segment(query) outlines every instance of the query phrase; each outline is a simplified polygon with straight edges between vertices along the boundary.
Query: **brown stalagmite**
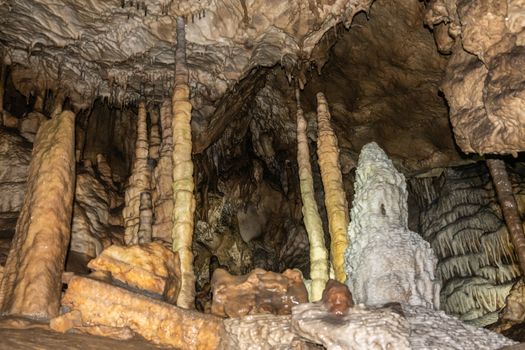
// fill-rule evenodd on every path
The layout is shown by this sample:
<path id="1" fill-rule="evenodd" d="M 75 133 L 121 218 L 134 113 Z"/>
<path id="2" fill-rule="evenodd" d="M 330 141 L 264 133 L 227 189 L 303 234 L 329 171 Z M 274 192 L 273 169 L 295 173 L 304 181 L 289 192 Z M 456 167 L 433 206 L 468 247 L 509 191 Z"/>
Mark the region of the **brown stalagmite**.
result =
<path id="1" fill-rule="evenodd" d="M 137 137 L 135 147 L 135 158 L 133 163 L 132 172 L 125 194 L 125 207 L 123 211 L 123 215 L 125 227 L 125 233 L 124 240 L 127 245 L 136 244 L 140 242 L 147 242 L 144 237 L 140 237 L 139 233 L 140 221 L 140 199 L 141 193 L 150 191 L 151 181 L 151 173 L 148 164 L 148 150 L 149 150 L 147 129 L 146 112 L 145 104 L 142 100 L 139 104 L 137 130 Z"/>
<path id="2" fill-rule="evenodd" d="M 61 280 L 68 246 L 69 245 L 75 183 L 74 135 L 75 115 L 69 111 L 64 111 L 42 124 L 35 139 L 28 177 L 28 186 L 5 268 L 4 275 L 0 285 L 0 314 L 19 315 L 42 319 L 47 319 L 57 316 L 59 309 L 62 284 Z"/>
<path id="3" fill-rule="evenodd" d="M 297 159 L 299 171 L 302 205 L 303 220 L 308 236 L 310 247 L 310 274 L 312 281 L 310 296 L 311 301 L 317 301 L 321 299 L 325 285 L 329 278 L 328 255 L 325 245 L 323 228 L 314 194 L 315 194 L 310 159 L 310 155 L 307 136 L 306 132 L 307 126 L 299 100 L 299 90 L 296 90 L 297 106 Z"/>
<path id="4" fill-rule="evenodd" d="M 172 157 L 173 152 L 172 121 L 171 101 L 165 100 L 160 109 L 160 116 L 162 139 L 159 151 L 159 159 L 153 175 L 153 192 L 152 196 L 154 211 L 155 222 L 153 226 L 152 236 L 167 242 L 172 242 L 173 218 L 173 161 Z"/>
<path id="5" fill-rule="evenodd" d="M 504 161 L 500 159 L 487 159 L 486 162 L 490 172 L 501 208 L 508 230 L 512 242 L 517 256 L 522 273 L 525 273 L 525 238 L 522 223 L 516 201 L 513 193 L 512 188 L 505 165 Z"/>
<path id="6" fill-rule="evenodd" d="M 192 235 L 193 237 L 195 204 L 192 155 L 191 112 L 192 106 L 189 100 L 188 70 L 186 63 L 185 22 L 183 18 L 177 17 L 177 41 L 176 52 L 175 83 L 172 99 L 173 121 L 172 125 L 174 146 L 173 159 L 173 191 L 174 201 L 173 220 L 174 220 L 172 237 L 173 241 L 173 250 L 179 253 L 182 274 L 181 289 L 177 301 L 177 306 L 188 309 L 194 307 L 195 285 L 195 278 L 193 270 Z"/>
<path id="7" fill-rule="evenodd" d="M 344 283 L 346 279 L 346 274 L 344 268 L 344 255 L 348 245 L 347 230 L 349 222 L 349 215 L 347 202 L 343 184 L 339 160 L 339 151 L 337 138 L 331 126 L 330 121 L 331 117 L 329 111 L 327 102 L 323 93 L 317 93 L 318 138 L 317 153 L 325 195 L 325 202 L 328 218 L 329 229 L 331 240 L 331 259 L 336 278 L 339 282 Z"/>
<path id="8" fill-rule="evenodd" d="M 159 125 L 158 126 L 159 120 L 159 114 L 157 108 L 152 108 L 149 113 L 150 117 L 151 126 L 150 131 L 150 142 L 149 157 L 157 162 L 159 158 L 159 148 L 161 140 L 160 138 Z"/>

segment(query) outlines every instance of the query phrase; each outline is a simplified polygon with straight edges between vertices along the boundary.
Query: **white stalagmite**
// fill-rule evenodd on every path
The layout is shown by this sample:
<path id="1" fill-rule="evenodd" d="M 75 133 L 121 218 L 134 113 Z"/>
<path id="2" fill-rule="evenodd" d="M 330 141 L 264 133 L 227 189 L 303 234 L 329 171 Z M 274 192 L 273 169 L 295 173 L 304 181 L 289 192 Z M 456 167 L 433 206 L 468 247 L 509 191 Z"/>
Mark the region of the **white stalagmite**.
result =
<path id="1" fill-rule="evenodd" d="M 352 243 L 346 251 L 346 265 L 348 276 L 348 284 L 355 302 L 370 305 L 380 305 L 393 302 L 439 309 L 439 284 L 435 278 L 437 259 L 428 242 L 424 241 L 418 234 L 408 229 L 408 217 L 406 181 L 403 175 L 397 171 L 391 161 L 379 146 L 373 142 L 364 146 L 361 152 L 356 173 L 355 193 L 348 233 L 349 239 Z"/>
<path id="2" fill-rule="evenodd" d="M 317 150 L 325 197 L 325 204 L 328 218 L 329 230 L 331 241 L 330 247 L 332 266 L 334 270 L 336 279 L 343 284 L 347 278 L 344 266 L 344 255 L 348 245 L 348 239 L 346 233 L 349 220 L 348 215 L 348 205 L 343 185 L 341 169 L 339 161 L 339 149 L 337 139 L 330 122 L 331 117 L 329 111 L 327 102 L 324 94 L 318 92 L 317 96 L 318 138 Z"/>
<path id="3" fill-rule="evenodd" d="M 194 308 L 195 286 L 195 278 L 193 264 L 192 242 L 193 238 L 195 204 L 194 189 L 192 152 L 191 115 L 192 106 L 189 100 L 190 92 L 188 82 L 188 71 L 186 61 L 185 24 L 183 18 L 177 17 L 177 40 L 176 53 L 175 84 L 172 99 L 173 120 L 172 124 L 174 148 L 173 155 L 173 195 L 174 199 L 173 218 L 173 250 L 179 253 L 181 265 L 181 289 L 177 301 L 177 306 L 187 309 Z"/>
<path id="4" fill-rule="evenodd" d="M 329 278 L 328 259 L 328 254 L 325 245 L 323 228 L 321 219 L 315 199 L 315 195 L 307 136 L 306 132 L 307 124 L 304 118 L 303 111 L 299 103 L 299 93 L 297 89 L 296 93 L 297 101 L 297 159 L 299 171 L 302 205 L 303 220 L 308 236 L 310 248 L 310 274 L 312 282 L 310 290 L 310 301 L 317 301 L 321 299 L 324 288 Z"/>
<path id="5" fill-rule="evenodd" d="M 139 235 L 140 219 L 141 194 L 150 191 L 151 181 L 151 172 L 148 163 L 148 151 L 149 147 L 148 142 L 147 125 L 146 118 L 147 116 L 145 104 L 142 100 L 139 104 L 137 128 L 137 137 L 135 147 L 135 157 L 132 169 L 132 173 L 129 179 L 129 183 L 125 193 L 125 206 L 123 213 L 125 228 L 125 232 L 124 241 L 128 245 L 147 242 L 149 238 L 139 236 L 146 231 L 143 227 Z"/>

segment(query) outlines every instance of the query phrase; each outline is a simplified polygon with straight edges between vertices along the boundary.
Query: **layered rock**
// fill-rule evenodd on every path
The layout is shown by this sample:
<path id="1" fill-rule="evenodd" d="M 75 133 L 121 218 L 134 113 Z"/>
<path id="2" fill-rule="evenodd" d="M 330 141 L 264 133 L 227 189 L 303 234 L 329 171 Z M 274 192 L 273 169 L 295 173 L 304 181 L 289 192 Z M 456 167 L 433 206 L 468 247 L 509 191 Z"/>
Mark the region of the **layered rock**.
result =
<path id="1" fill-rule="evenodd" d="M 424 241 L 418 234 L 408 229 L 408 214 L 407 201 L 408 195 L 404 176 L 398 172 L 381 148 L 375 142 L 364 146 L 360 154 L 356 176 L 355 193 L 348 233 L 350 244 L 346 254 L 346 266 L 349 278 L 348 284 L 355 302 L 370 305 L 381 305 L 392 302 L 396 302 L 439 309 L 439 284 L 435 276 L 437 259 L 428 242 Z"/>
<path id="2" fill-rule="evenodd" d="M 327 311 L 322 304 L 304 304 L 294 307 L 292 318 L 292 329 L 297 335 L 316 343 L 325 346 L 328 350 L 345 349 L 353 350 L 368 349 L 412 349 L 425 350 L 436 349 L 495 350 L 507 345 L 512 345 L 514 342 L 496 333 L 480 328 L 467 325 L 455 318 L 446 315 L 442 312 L 418 306 L 403 305 L 395 303 L 384 307 L 376 308 L 367 308 L 360 306 L 351 308 L 346 315 L 335 316 Z"/>
<path id="3" fill-rule="evenodd" d="M 301 272 L 294 270 L 287 270 L 280 274 L 273 272 L 268 272 L 261 269 L 254 269 L 250 274 L 242 276 L 233 276 L 223 269 L 217 269 L 212 278 L 212 289 L 213 299 L 211 309 L 213 314 L 225 317 L 237 317 L 246 315 L 263 314 L 269 313 L 279 315 L 289 314 L 293 306 L 303 303 L 308 302 L 308 294 L 303 282 Z"/>
<path id="4" fill-rule="evenodd" d="M 415 178 L 410 181 L 410 189 L 419 206 L 419 229 L 425 239 L 430 242 L 438 260 L 436 275 L 442 284 L 440 299 L 442 309 L 448 313 L 468 322 L 483 326 L 489 325 L 497 320 L 499 310 L 504 307 L 506 298 L 512 286 L 521 274 L 496 196 L 491 179 L 485 164 L 479 163 L 471 165 L 444 169 L 433 177 Z M 511 181 L 514 185 L 514 194 L 522 213 L 525 208 L 525 183 L 518 169 L 509 168 Z"/>
<path id="5" fill-rule="evenodd" d="M 57 315 L 59 308 L 62 275 L 70 236 L 70 229 L 73 206 L 75 171 L 74 136 L 75 115 L 69 111 L 65 111 L 43 124 L 36 137 L 28 175 L 29 181 L 23 207 L 22 208 L 0 286 L 0 312 L 4 314 L 14 314 L 46 319 Z"/>
<path id="6" fill-rule="evenodd" d="M 443 85 L 443 90 L 450 107 L 450 118 L 459 147 L 465 152 L 511 154 L 516 154 L 525 149 L 525 115 L 523 111 L 525 102 L 525 81 L 521 68 L 525 62 L 525 29 L 524 18 L 525 4 L 521 1 L 493 1 L 489 0 L 477 1 L 434 0 L 429 3 L 426 16 L 426 23 L 435 27 L 435 37 L 439 48 L 443 51 L 452 51 Z"/>
<path id="7" fill-rule="evenodd" d="M 184 350 L 208 349 L 212 350 L 218 348 L 223 330 L 222 319 L 215 316 L 185 310 L 107 283 L 88 278 L 75 276 L 68 284 L 68 288 L 62 300 L 62 305 L 73 311 L 77 311 L 81 313 L 82 326 L 102 326 L 118 329 L 127 328 L 149 341 L 160 345 L 169 346 Z"/>
<path id="8" fill-rule="evenodd" d="M 166 301 L 170 303 L 175 303 L 177 297 L 180 289 L 180 264 L 178 255 L 159 243 L 151 243 L 122 247 L 113 245 L 106 249 L 95 259 L 90 261 L 88 265 L 90 269 L 109 273 L 112 278 L 132 288 L 139 289 L 149 294 L 154 294 Z"/>

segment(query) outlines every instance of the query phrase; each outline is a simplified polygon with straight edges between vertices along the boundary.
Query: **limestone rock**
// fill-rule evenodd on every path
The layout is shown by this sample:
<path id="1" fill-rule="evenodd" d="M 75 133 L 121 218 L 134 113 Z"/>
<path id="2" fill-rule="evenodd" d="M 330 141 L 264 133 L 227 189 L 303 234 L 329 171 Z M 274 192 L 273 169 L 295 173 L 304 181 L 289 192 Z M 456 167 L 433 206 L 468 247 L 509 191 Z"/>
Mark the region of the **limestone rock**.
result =
<path id="1" fill-rule="evenodd" d="M 62 305 L 72 310 L 80 311 L 83 326 L 100 326 L 118 328 L 126 327 L 153 343 L 177 348 L 183 350 L 210 350 L 218 348 L 223 332 L 222 319 L 214 316 L 181 309 L 175 306 L 99 281 L 84 277 L 75 276 L 70 282 L 67 290 L 62 300 Z"/>
<path id="2" fill-rule="evenodd" d="M 48 118 L 42 114 L 38 112 L 31 112 L 23 117 L 19 122 L 19 126 L 20 134 L 30 142 L 34 142 L 35 137 L 42 123 L 48 120 Z"/>
<path id="3" fill-rule="evenodd" d="M 324 345 L 328 350 L 345 349 L 351 350 L 400 349 L 428 350 L 439 349 L 484 350 L 499 349 L 503 346 L 515 344 L 511 340 L 488 330 L 467 325 L 455 318 L 446 315 L 442 312 L 419 306 L 402 305 L 395 303 L 379 308 L 366 308 L 362 306 L 352 307 L 346 315 L 334 315 L 328 312 L 320 302 L 313 304 L 302 304 L 293 308 L 292 321 L 292 329 L 296 334 L 316 343 Z"/>
<path id="4" fill-rule="evenodd" d="M 439 308 L 439 285 L 434 275 L 437 259 L 428 242 L 424 241 L 418 234 L 408 229 L 407 189 L 404 176 L 395 169 L 392 163 L 377 144 L 371 143 L 363 146 L 356 173 L 356 189 L 348 233 L 350 245 L 346 252 L 346 266 L 349 278 L 347 283 L 356 303 L 363 303 L 367 305 L 380 305 L 392 302 L 405 303 L 433 308 Z"/>
<path id="5" fill-rule="evenodd" d="M 521 279 L 515 283 L 505 301 L 507 303 L 500 314 L 500 320 L 507 322 L 514 323 L 523 323 L 525 320 L 525 282 Z"/>
<path id="6" fill-rule="evenodd" d="M 213 298 L 211 310 L 212 314 L 228 317 L 237 317 L 246 315 L 263 314 L 272 314 L 281 315 L 290 314 L 292 306 L 308 302 L 308 294 L 303 282 L 301 273 L 296 270 L 287 270 L 280 274 L 259 269 L 255 269 L 251 273 L 241 276 L 233 276 L 223 269 L 216 269 L 212 278 L 212 290 Z"/>
<path id="7" fill-rule="evenodd" d="M 353 301 L 352 296 L 346 285 L 332 279 L 328 281 L 322 294 L 322 301 L 326 309 L 331 313 L 340 315 L 348 313 L 349 308 L 354 305 Z"/>
<path id="8" fill-rule="evenodd" d="M 88 267 L 96 271 L 109 272 L 113 278 L 131 287 L 143 290 L 163 297 L 164 300 L 171 303 L 175 302 L 180 288 L 180 265 L 178 255 L 159 243 L 154 242 L 152 243 L 142 244 L 125 247 L 113 245 L 106 249 L 96 258 L 89 262 Z"/>
<path id="9" fill-rule="evenodd" d="M 70 229 L 73 206 L 75 171 L 74 138 L 75 115 L 69 111 L 64 111 L 42 125 L 36 137 L 29 171 L 27 192 L 20 215 L 0 286 L 0 313 L 13 314 L 45 319 L 58 315 L 61 287 L 61 279 L 70 237 Z"/>
<path id="10" fill-rule="evenodd" d="M 22 137 L 14 132 L 5 129 L 0 126 L 0 231 L 14 231 L 17 217 L 22 207 L 24 195 L 26 190 L 26 183 L 31 156 L 31 145 Z"/>

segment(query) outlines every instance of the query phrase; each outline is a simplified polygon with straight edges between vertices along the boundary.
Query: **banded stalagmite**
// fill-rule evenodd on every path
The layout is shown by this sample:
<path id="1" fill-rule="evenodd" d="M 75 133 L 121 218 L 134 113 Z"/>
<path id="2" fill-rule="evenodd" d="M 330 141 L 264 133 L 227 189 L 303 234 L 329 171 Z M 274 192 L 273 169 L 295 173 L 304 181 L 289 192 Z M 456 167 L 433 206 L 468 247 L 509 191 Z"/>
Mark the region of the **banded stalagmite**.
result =
<path id="1" fill-rule="evenodd" d="M 344 266 L 344 255 L 348 245 L 347 230 L 349 222 L 349 211 L 343 184 L 341 169 L 339 161 L 339 150 L 337 138 L 332 128 L 330 120 L 331 118 L 327 102 L 323 93 L 317 93 L 317 112 L 318 130 L 317 151 L 322 180 L 325 196 L 325 204 L 327 212 L 329 231 L 331 239 L 331 243 L 330 247 L 332 264 L 335 274 L 336 279 L 343 284 L 346 280 L 346 274 Z"/>
<path id="2" fill-rule="evenodd" d="M 297 157 L 302 203 L 303 220 L 308 236 L 310 248 L 310 274 L 312 282 L 310 294 L 310 301 L 317 301 L 321 299 L 324 288 L 329 278 L 328 253 L 325 245 L 323 228 L 315 197 L 314 185 L 310 160 L 310 154 L 307 135 L 306 131 L 307 125 L 300 103 L 299 96 L 299 89 L 296 90 L 297 108 Z"/>
<path id="3" fill-rule="evenodd" d="M 175 72 L 175 82 L 172 100 L 172 106 L 173 120 L 172 124 L 174 148 L 173 155 L 173 195 L 174 199 L 173 218 L 174 222 L 172 236 L 174 251 L 179 253 L 181 265 L 181 289 L 177 301 L 177 306 L 188 309 L 194 307 L 195 289 L 195 277 L 193 269 L 192 241 L 193 237 L 195 205 L 192 152 L 191 115 L 192 106 L 189 100 L 190 92 L 188 82 L 188 70 L 186 60 L 185 24 L 183 18 L 177 17 L 177 42 L 175 56 L 176 61 Z"/>
<path id="4" fill-rule="evenodd" d="M 32 157 L 29 168 L 27 188 L 23 206 L 18 219 L 14 236 L 0 286 L 0 314 L 17 315 L 47 320 L 58 315 L 61 295 L 62 279 L 66 255 L 70 239 L 75 181 L 75 115 L 69 110 L 54 115 L 52 119 L 43 122 L 37 133 L 33 148 Z"/>
<path id="5" fill-rule="evenodd" d="M 145 232 L 151 232 L 151 228 L 144 230 L 140 230 L 141 193 L 150 192 L 151 182 L 151 170 L 148 164 L 148 151 L 149 149 L 147 127 L 147 115 L 145 103 L 142 100 L 139 104 L 137 130 L 137 137 L 135 147 L 135 156 L 132 168 L 132 173 L 128 181 L 128 186 L 125 193 L 125 206 L 123 213 L 125 231 L 124 240 L 127 245 L 141 243 L 145 243 L 151 241 L 151 234 L 147 237 L 140 235 Z"/>

